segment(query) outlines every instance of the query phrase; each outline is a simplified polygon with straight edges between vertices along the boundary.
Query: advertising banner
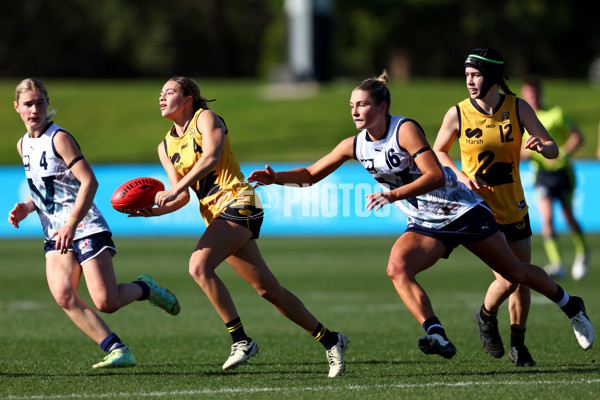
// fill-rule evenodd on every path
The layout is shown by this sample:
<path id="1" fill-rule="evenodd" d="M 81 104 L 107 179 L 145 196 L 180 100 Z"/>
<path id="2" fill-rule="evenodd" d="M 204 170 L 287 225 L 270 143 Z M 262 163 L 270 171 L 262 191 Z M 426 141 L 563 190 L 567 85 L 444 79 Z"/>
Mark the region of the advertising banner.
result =
<path id="1" fill-rule="evenodd" d="M 274 185 L 257 188 L 265 211 L 265 216 L 261 232 L 261 236 L 378 235 L 400 235 L 406 227 L 406 217 L 394 206 L 387 206 L 377 211 L 366 211 L 365 194 L 382 190 L 361 165 L 355 162 L 348 162 L 324 180 L 310 187 L 279 186 Z M 110 199 L 113 192 L 119 185 L 133 178 L 150 177 L 161 180 L 166 187 L 170 187 L 165 173 L 160 164 L 136 165 L 96 165 L 94 170 L 100 185 L 94 201 L 106 218 L 115 236 L 200 236 L 206 227 L 199 213 L 199 203 L 192 192 L 190 204 L 171 214 L 154 218 L 131 218 L 111 208 Z M 16 202 L 25 200 L 30 193 L 22 166 L 0 167 L 0 177 L 8 190 L 0 198 L 0 208 L 4 216 L 4 222 L 0 224 L 0 238 L 41 237 L 42 233 L 39 218 L 34 213 L 21 222 L 19 230 L 13 227 L 7 221 L 8 213 Z M 595 199 L 600 199 L 600 163 L 593 161 L 578 161 L 576 165 L 577 187 L 574 198 L 574 211 L 584 230 L 592 232 L 600 232 L 600 214 L 594 209 Z M 527 162 L 521 164 L 521 174 L 534 233 L 540 233 L 540 216 L 536 206 L 536 197 L 533 185 L 534 177 Z M 567 231 L 567 227 L 560 211 L 556 205 L 556 224 L 559 232 Z M 264 168 L 264 164 L 254 164 L 244 163 L 241 168 L 246 177 L 252 170 Z M 292 164 L 278 163 L 271 166 L 276 170 L 283 170 L 309 164 L 296 163 Z"/>

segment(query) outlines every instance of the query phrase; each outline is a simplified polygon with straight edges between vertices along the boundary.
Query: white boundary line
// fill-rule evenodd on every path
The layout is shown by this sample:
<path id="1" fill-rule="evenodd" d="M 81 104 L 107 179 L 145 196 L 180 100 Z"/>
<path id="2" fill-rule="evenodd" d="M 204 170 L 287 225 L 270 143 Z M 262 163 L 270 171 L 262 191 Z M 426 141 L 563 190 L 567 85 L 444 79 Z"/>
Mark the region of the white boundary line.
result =
<path id="1" fill-rule="evenodd" d="M 100 394 L 82 394 L 46 395 L 14 396 L 2 397 L 10 400 L 59 399 L 70 399 L 119 398 L 142 397 L 157 398 L 177 396 L 194 396 L 206 394 L 245 393 L 275 392 L 330 391 L 358 390 L 371 389 L 399 389 L 416 388 L 439 387 L 464 387 L 485 385 L 486 386 L 535 385 L 576 384 L 600 384 L 600 378 L 598 379 L 564 380 L 516 381 L 501 382 L 481 381 L 469 381 L 449 383 L 414 384 L 382 385 L 354 385 L 338 386 L 295 387 L 235 388 L 209 389 L 190 391 L 154 392 L 138 393 L 124 392 Z"/>

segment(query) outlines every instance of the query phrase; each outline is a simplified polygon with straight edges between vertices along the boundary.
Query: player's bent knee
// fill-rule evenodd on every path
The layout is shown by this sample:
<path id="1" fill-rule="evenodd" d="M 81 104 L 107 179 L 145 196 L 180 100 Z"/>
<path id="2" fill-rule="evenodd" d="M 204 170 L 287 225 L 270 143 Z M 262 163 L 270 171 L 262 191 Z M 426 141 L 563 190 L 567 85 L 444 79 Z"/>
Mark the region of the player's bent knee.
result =
<path id="1" fill-rule="evenodd" d="M 394 261 L 389 263 L 387 267 L 387 273 L 390 278 L 394 281 L 400 281 L 404 280 L 409 279 L 409 274 L 410 276 L 414 275 L 407 269 L 407 263 Z"/>
<path id="2" fill-rule="evenodd" d="M 77 302 L 77 296 L 71 291 L 64 291 L 59 293 L 53 293 L 54 298 L 57 304 L 62 308 L 66 310 L 72 309 L 76 306 Z"/>
<path id="3" fill-rule="evenodd" d="M 116 312 L 120 307 L 117 305 L 116 305 L 108 303 L 106 304 L 95 305 L 100 312 L 110 314 Z"/>
<path id="4" fill-rule="evenodd" d="M 199 263 L 194 263 L 190 262 L 188 271 L 190 275 L 194 278 L 195 281 L 200 282 L 205 281 L 206 279 L 206 269 L 203 264 Z"/>
<path id="5" fill-rule="evenodd" d="M 500 279 L 499 282 L 502 286 L 502 290 L 506 293 L 511 293 L 515 292 L 519 285 L 518 283 L 514 283 L 508 280 L 504 279 Z M 513 279 L 515 278 L 510 278 Z"/>
<path id="6" fill-rule="evenodd" d="M 527 274 L 521 271 L 511 271 L 509 274 L 503 275 L 504 280 L 501 280 L 501 282 L 504 286 L 504 290 L 507 292 L 513 293 L 517 288 L 519 284 L 524 283 L 527 279 Z"/>
<path id="7" fill-rule="evenodd" d="M 120 308 L 120 304 L 115 300 L 105 296 L 99 298 L 97 297 L 93 298 L 93 302 L 97 309 L 101 312 L 110 314 L 116 312 Z"/>

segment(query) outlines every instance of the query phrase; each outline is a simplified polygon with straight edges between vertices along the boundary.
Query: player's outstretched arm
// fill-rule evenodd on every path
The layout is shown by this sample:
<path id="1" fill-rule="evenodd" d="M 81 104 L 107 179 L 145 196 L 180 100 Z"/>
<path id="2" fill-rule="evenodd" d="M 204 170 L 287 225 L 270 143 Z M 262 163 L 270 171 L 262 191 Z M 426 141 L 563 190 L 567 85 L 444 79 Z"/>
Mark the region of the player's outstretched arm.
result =
<path id="1" fill-rule="evenodd" d="M 285 171 L 275 171 L 268 165 L 262 170 L 253 171 L 248 178 L 248 182 L 255 182 L 254 186 L 274 184 L 283 185 L 289 184 L 300 185 L 311 185 L 316 183 L 323 179 L 334 171 L 345 162 L 354 157 L 354 137 L 349 137 L 338 144 L 332 151 L 310 166 L 305 168 L 298 168 Z"/>

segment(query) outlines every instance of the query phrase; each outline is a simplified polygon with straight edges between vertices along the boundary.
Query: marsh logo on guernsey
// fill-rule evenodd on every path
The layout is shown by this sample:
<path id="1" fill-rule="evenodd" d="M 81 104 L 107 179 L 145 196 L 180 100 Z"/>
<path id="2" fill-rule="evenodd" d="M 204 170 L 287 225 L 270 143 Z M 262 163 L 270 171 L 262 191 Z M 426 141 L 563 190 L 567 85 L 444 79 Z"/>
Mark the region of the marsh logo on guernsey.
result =
<path id="1" fill-rule="evenodd" d="M 85 254 L 93 250 L 92 245 L 92 243 L 90 239 L 83 239 L 78 242 L 78 247 L 80 251 L 81 254 Z"/>
<path id="2" fill-rule="evenodd" d="M 466 143 L 471 144 L 483 144 L 482 134 L 482 130 L 478 128 L 474 129 L 469 128 L 465 130 L 466 142 Z"/>
<path id="3" fill-rule="evenodd" d="M 465 131 L 465 135 L 470 139 L 474 138 L 478 139 L 482 137 L 482 130 L 479 128 L 474 129 L 468 128 Z"/>

